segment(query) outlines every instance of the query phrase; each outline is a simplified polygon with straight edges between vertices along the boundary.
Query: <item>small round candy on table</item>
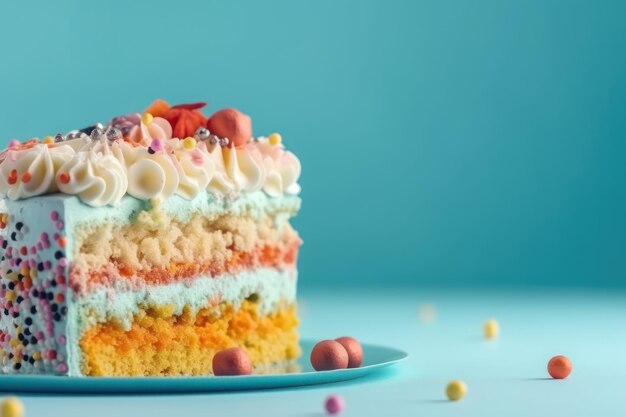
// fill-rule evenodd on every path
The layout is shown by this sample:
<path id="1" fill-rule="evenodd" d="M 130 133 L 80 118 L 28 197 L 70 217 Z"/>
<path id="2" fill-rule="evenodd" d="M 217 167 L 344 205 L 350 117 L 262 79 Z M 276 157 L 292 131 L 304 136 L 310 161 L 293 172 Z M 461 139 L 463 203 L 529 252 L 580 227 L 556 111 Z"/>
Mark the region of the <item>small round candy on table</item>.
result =
<path id="1" fill-rule="evenodd" d="M 450 401 L 457 401 L 461 399 L 466 395 L 467 391 L 467 386 L 463 381 L 459 380 L 453 380 L 447 385 L 446 390 L 446 395 Z"/>
<path id="2" fill-rule="evenodd" d="M 565 356 L 561 355 L 557 355 L 550 359 L 547 366 L 548 372 L 553 378 L 558 379 L 564 379 L 568 377 L 572 370 L 572 364 L 570 360 Z"/>
<path id="3" fill-rule="evenodd" d="M 492 339 L 496 339 L 499 335 L 500 330 L 498 322 L 494 319 L 490 319 L 486 320 L 483 326 L 483 331 L 485 339 L 491 340 Z"/>
<path id="4" fill-rule="evenodd" d="M 24 414 L 24 407 L 21 401 L 16 397 L 6 397 L 0 405 L 0 411 L 1 417 L 22 417 Z"/>
<path id="5" fill-rule="evenodd" d="M 338 395 L 332 395 L 326 398 L 325 405 L 325 409 L 328 414 L 338 414 L 344 409 L 345 405 L 344 401 L 342 397 Z"/>

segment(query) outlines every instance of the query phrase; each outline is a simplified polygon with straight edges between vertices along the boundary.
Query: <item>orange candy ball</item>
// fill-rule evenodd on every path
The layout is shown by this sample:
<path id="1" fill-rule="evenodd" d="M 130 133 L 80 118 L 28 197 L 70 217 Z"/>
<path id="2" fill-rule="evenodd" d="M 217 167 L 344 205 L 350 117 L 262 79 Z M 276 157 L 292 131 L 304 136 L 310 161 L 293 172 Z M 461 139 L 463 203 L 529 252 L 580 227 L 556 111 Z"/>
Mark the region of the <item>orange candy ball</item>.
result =
<path id="1" fill-rule="evenodd" d="M 572 370 L 572 365 L 569 359 L 561 354 L 550 359 L 547 366 L 548 372 L 553 378 L 558 379 L 563 379 L 568 377 Z"/>
<path id="2" fill-rule="evenodd" d="M 347 353 L 349 359 L 348 364 L 348 368 L 357 368 L 361 366 L 363 358 L 363 352 L 361 344 L 355 339 L 351 337 L 346 336 L 334 339 L 343 346 Z"/>
<path id="3" fill-rule="evenodd" d="M 252 125 L 250 117 L 233 108 L 228 108 L 217 111 L 206 121 L 206 126 L 211 133 L 221 138 L 228 138 L 235 147 L 242 147 L 252 138 Z"/>
<path id="4" fill-rule="evenodd" d="M 213 371 L 214 375 L 221 376 L 248 375 L 252 373 L 252 364 L 246 352 L 242 349 L 237 347 L 226 349 L 219 352 L 214 356 L 212 363 Z"/>
<path id="5" fill-rule="evenodd" d="M 338 342 L 333 340 L 332 340 L 323 340 L 315 345 L 311 353 L 310 358 L 311 363 L 315 370 L 322 371 L 347 368 L 349 362 L 349 358 L 345 348 Z"/>

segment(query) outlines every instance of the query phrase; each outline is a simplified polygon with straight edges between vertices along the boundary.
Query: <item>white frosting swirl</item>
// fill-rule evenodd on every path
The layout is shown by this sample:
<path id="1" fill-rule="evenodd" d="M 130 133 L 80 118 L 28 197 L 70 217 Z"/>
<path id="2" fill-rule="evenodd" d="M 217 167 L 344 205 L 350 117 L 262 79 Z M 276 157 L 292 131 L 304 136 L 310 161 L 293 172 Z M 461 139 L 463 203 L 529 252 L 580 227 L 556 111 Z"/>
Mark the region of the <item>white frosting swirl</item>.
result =
<path id="1" fill-rule="evenodd" d="M 89 136 L 85 135 L 86 134 L 81 134 L 81 135 L 73 139 L 65 140 L 61 144 L 69 146 L 76 152 L 87 147 L 91 146 L 92 142 Z"/>
<path id="2" fill-rule="evenodd" d="M 118 157 L 122 157 L 127 168 L 128 174 L 128 194 L 139 199 L 146 200 L 150 199 L 161 200 L 168 198 L 177 190 L 179 182 L 179 177 L 177 169 L 171 155 L 164 152 L 149 153 L 147 148 L 139 146 L 135 147 L 126 143 L 120 143 L 121 152 L 118 152 Z"/>
<path id="3" fill-rule="evenodd" d="M 65 163 L 59 170 L 56 177 L 58 189 L 67 194 L 77 195 L 82 201 L 91 206 L 96 207 L 107 205 L 117 205 L 128 189 L 128 178 L 125 166 L 114 156 L 107 143 L 103 143 L 99 146 L 94 146 L 88 150 L 80 151 L 70 160 Z"/>
<path id="4" fill-rule="evenodd" d="M 301 188 L 297 182 L 301 174 L 301 165 L 299 160 L 293 153 L 286 151 L 282 145 L 273 145 L 265 138 L 259 138 L 258 143 L 258 148 L 263 157 L 266 175 L 265 182 L 262 189 L 270 196 L 280 196 L 284 193 L 293 195 L 297 195 L 300 192 Z"/>
<path id="5" fill-rule="evenodd" d="M 183 142 L 177 139 L 172 139 L 168 144 L 173 151 L 174 155 L 174 160 L 179 176 L 179 183 L 175 193 L 185 198 L 191 200 L 201 191 L 206 189 L 214 175 L 215 169 L 211 156 L 208 152 L 205 144 L 200 142 L 195 149 L 190 150 L 184 149 Z"/>
<path id="6" fill-rule="evenodd" d="M 209 145 L 205 140 L 185 148 L 184 141 L 173 139 L 164 140 L 153 149 L 141 144 L 118 141 L 111 143 L 104 138 L 95 142 L 84 136 L 62 144 L 44 144 L 32 141 L 9 148 L 0 155 L 0 193 L 11 199 L 18 199 L 60 191 L 67 194 L 76 195 L 85 203 L 95 207 L 118 204 L 125 194 L 144 200 L 161 201 L 175 194 L 190 200 L 204 190 L 220 195 L 233 196 L 241 192 L 253 192 L 261 189 L 270 196 L 299 193 L 300 187 L 297 182 L 302 171 L 298 158 L 279 144 L 272 144 L 265 138 L 250 142 L 240 148 Z"/>
<path id="7" fill-rule="evenodd" d="M 251 192 L 259 190 L 262 188 L 265 178 L 265 173 L 262 156 L 254 144 L 250 143 L 241 148 L 228 147 L 223 149 L 224 159 L 226 171 L 233 182 L 237 191 Z"/>
<path id="8" fill-rule="evenodd" d="M 74 156 L 75 152 L 69 145 L 56 145 L 38 144 L 30 148 L 18 150 L 10 149 L 6 153 L 4 161 L 0 164 L 0 193 L 13 200 L 21 199 L 58 191 L 54 179 L 59 167 Z"/>
<path id="9" fill-rule="evenodd" d="M 130 140 L 135 143 L 145 143 L 149 144 L 152 139 L 169 140 L 172 136 L 172 129 L 170 123 L 165 119 L 156 116 L 154 119 L 150 119 L 147 124 L 142 120 L 139 125 L 133 127 L 129 134 Z"/>
<path id="10" fill-rule="evenodd" d="M 215 169 L 213 177 L 208 186 L 207 189 L 211 192 L 218 194 L 228 195 L 234 192 L 236 187 L 234 183 L 228 175 L 224 158 L 224 154 L 221 146 L 214 145 L 213 149 L 209 153 Z"/>
<path id="11" fill-rule="evenodd" d="M 211 153 L 212 159 L 215 165 L 215 172 L 213 179 L 209 185 L 208 190 L 214 192 L 225 194 L 229 194 L 235 192 L 253 192 L 261 189 L 265 180 L 265 173 L 262 156 L 256 147 L 254 143 L 250 143 L 241 148 L 215 146 Z"/>

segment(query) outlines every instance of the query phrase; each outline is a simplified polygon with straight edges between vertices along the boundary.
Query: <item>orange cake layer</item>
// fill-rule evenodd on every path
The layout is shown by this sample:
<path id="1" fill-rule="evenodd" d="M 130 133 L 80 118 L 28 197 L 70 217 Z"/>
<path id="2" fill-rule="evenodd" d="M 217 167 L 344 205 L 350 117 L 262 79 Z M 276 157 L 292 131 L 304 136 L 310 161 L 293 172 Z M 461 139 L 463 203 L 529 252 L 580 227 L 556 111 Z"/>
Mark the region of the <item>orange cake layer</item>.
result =
<path id="1" fill-rule="evenodd" d="M 187 308 L 180 316 L 173 315 L 173 306 L 165 306 L 143 310 L 136 314 L 130 330 L 126 331 L 117 323 L 109 322 L 98 324 L 84 332 L 79 343 L 82 352 L 81 371 L 84 375 L 101 376 L 150 376 L 205 375 L 212 374 L 212 358 L 220 350 L 234 346 L 244 347 L 255 367 L 293 360 L 300 354 L 296 330 L 298 322 L 295 305 L 283 303 L 279 308 L 266 315 L 259 315 L 256 300 L 247 299 L 238 308 L 222 303 L 201 309 L 194 315 Z"/>

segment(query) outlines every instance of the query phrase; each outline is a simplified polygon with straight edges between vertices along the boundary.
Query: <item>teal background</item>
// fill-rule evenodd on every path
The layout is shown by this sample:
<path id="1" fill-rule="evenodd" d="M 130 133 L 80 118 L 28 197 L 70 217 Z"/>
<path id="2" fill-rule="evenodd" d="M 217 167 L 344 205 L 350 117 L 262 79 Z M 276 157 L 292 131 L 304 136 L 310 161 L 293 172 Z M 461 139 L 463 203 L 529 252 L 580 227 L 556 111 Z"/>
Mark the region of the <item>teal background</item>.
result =
<path id="1" fill-rule="evenodd" d="M 303 287 L 366 284 L 623 286 L 626 282 L 626 157 L 626 3 L 618 1 L 388 1 L 163 2 L 153 1 L 4 2 L 0 9 L 0 136 L 4 144 L 12 137 L 23 139 L 82 127 L 118 114 L 142 109 L 158 96 L 174 103 L 207 100 L 211 110 L 234 105 L 252 116 L 257 135 L 280 131 L 286 144 L 303 160 L 303 210 L 295 223 L 305 240 L 300 264 Z"/>

